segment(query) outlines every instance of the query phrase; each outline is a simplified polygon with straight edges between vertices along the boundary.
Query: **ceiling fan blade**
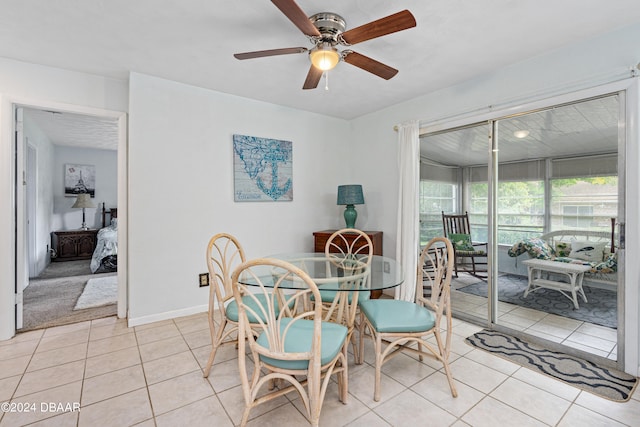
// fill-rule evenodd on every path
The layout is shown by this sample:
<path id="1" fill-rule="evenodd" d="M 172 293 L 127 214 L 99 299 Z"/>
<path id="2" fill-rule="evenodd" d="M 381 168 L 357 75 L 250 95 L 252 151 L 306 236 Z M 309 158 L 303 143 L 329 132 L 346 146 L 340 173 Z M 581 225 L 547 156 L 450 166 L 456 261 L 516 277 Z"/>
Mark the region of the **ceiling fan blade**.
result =
<path id="1" fill-rule="evenodd" d="M 341 37 L 347 44 L 351 45 L 375 38 L 411 28 L 416 26 L 416 22 L 414 16 L 407 10 L 388 16 L 342 33 Z"/>
<path id="2" fill-rule="evenodd" d="M 361 54 L 351 51 L 345 51 L 344 60 L 346 62 L 357 67 L 376 75 L 384 79 L 388 80 L 395 76 L 398 72 L 398 70 Z"/>
<path id="3" fill-rule="evenodd" d="M 318 69 L 312 65 L 311 65 L 302 89 L 315 89 L 318 85 L 324 71 Z"/>
<path id="4" fill-rule="evenodd" d="M 308 51 L 308 49 L 303 47 L 297 47 L 293 48 L 287 48 L 267 50 L 239 53 L 234 54 L 234 58 L 241 60 L 281 55 L 301 53 Z"/>
<path id="5" fill-rule="evenodd" d="M 307 36 L 315 36 L 319 37 L 322 35 L 309 19 L 303 10 L 296 4 L 294 0 L 271 0 L 274 5 L 279 8 L 282 13 Z"/>

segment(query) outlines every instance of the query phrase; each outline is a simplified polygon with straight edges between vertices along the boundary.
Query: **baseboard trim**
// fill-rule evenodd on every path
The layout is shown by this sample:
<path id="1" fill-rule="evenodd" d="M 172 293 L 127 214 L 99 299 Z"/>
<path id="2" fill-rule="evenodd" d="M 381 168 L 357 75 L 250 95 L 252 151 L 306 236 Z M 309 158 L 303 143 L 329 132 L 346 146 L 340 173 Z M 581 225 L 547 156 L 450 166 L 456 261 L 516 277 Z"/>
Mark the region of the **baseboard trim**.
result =
<path id="1" fill-rule="evenodd" d="M 183 309 L 165 312 L 144 316 L 134 318 L 128 317 L 128 326 L 133 327 L 155 322 L 164 320 L 171 319 L 188 316 L 208 311 L 208 305 L 201 305 Z"/>

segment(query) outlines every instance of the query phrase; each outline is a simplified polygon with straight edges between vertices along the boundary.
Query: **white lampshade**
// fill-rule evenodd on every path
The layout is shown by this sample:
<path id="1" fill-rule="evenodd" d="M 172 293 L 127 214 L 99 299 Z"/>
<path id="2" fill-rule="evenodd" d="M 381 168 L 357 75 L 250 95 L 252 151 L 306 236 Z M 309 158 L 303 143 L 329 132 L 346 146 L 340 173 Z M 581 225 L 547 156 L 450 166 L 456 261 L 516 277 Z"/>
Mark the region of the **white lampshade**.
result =
<path id="1" fill-rule="evenodd" d="M 96 208 L 96 206 L 92 200 L 90 194 L 88 193 L 81 193 L 83 194 L 78 194 L 77 198 L 72 208 Z"/>

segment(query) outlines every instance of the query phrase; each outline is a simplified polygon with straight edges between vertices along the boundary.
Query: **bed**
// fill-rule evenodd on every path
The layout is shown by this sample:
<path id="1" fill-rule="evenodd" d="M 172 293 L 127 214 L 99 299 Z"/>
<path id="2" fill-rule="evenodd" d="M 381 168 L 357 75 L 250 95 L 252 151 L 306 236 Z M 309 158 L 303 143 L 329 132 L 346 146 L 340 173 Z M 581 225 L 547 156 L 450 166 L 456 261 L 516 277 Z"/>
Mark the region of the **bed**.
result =
<path id="1" fill-rule="evenodd" d="M 103 202 L 102 213 L 102 227 L 97 234 L 97 243 L 91 261 L 90 266 L 91 272 L 95 274 L 100 273 L 113 272 L 117 271 L 117 208 L 106 209 Z"/>

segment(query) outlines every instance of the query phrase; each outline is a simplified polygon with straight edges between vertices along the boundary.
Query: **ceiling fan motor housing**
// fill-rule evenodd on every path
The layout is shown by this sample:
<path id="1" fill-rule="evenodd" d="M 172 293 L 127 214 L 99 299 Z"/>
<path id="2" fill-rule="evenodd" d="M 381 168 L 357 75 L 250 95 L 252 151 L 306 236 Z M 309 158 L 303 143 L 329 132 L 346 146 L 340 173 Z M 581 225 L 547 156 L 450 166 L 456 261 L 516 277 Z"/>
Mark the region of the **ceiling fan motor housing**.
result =
<path id="1" fill-rule="evenodd" d="M 325 43 L 331 43 L 332 46 L 338 44 L 338 35 L 344 32 L 346 28 L 346 21 L 340 16 L 334 13 L 327 12 L 323 12 L 312 15 L 309 19 L 322 35 L 321 41 Z"/>

